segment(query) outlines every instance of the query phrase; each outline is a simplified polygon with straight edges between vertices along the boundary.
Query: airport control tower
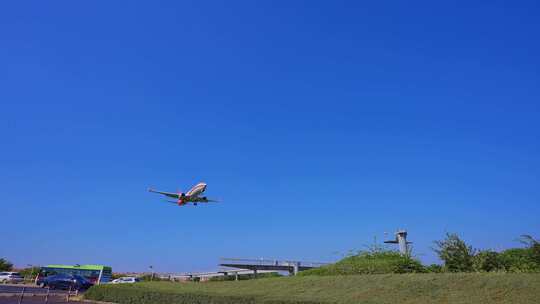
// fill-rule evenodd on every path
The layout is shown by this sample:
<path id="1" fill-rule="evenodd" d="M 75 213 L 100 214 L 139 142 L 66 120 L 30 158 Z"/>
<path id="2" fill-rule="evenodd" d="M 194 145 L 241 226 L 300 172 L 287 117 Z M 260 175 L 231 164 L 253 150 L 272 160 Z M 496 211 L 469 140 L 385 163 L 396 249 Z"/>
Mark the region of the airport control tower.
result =
<path id="1" fill-rule="evenodd" d="M 398 230 L 395 234 L 396 237 L 395 240 L 384 241 L 384 243 L 391 244 L 398 244 L 399 246 L 399 250 L 402 255 L 409 255 L 410 253 L 408 245 L 412 243 L 407 241 L 407 231 L 405 230 Z"/>

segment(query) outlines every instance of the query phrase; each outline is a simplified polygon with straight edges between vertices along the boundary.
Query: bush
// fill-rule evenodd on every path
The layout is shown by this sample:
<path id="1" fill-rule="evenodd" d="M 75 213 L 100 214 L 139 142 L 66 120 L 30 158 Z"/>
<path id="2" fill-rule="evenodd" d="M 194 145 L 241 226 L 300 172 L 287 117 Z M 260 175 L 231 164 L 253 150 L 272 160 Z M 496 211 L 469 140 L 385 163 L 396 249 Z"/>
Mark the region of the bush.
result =
<path id="1" fill-rule="evenodd" d="M 443 266 L 438 264 L 432 264 L 426 267 L 425 268 L 426 272 L 431 273 L 440 273 L 444 272 Z"/>
<path id="2" fill-rule="evenodd" d="M 505 271 L 512 272 L 536 272 L 540 271 L 540 267 L 534 260 L 531 256 L 531 251 L 527 248 L 513 248 L 503 251 L 500 255 L 500 260 L 502 264 Z"/>
<path id="3" fill-rule="evenodd" d="M 514 248 L 506 250 L 500 253 L 500 261 L 505 271 L 512 272 L 540 272 L 540 242 L 528 235 L 523 235 L 521 238 L 521 242 L 528 246 L 525 248 Z"/>
<path id="4" fill-rule="evenodd" d="M 417 260 L 408 256 L 402 255 L 398 252 L 385 250 L 379 251 L 367 251 L 361 252 L 357 255 L 348 257 L 334 264 L 329 265 L 305 271 L 299 273 L 300 276 L 316 275 L 342 275 L 365 274 L 377 274 L 400 273 L 414 273 L 427 272 L 422 264 Z"/>
<path id="5" fill-rule="evenodd" d="M 476 254 L 473 258 L 473 267 L 474 271 L 481 272 L 504 271 L 505 268 L 499 253 L 489 250 L 484 250 L 486 251 L 481 251 Z"/>
<path id="6" fill-rule="evenodd" d="M 434 241 L 437 247 L 434 250 L 442 261 L 444 261 L 444 267 L 446 271 L 453 272 L 469 272 L 473 271 L 473 258 L 475 254 L 475 250 L 470 246 L 466 244 L 463 240 L 461 240 L 457 234 L 446 233 L 446 239 L 439 241 Z"/>
<path id="7" fill-rule="evenodd" d="M 515 272 L 540 272 L 540 242 L 529 235 L 523 235 L 519 241 L 527 245 L 527 248 L 512 248 L 499 253 L 491 250 L 477 251 L 468 245 L 455 234 L 447 234 L 444 240 L 434 242 L 438 246 L 434 250 L 444 262 L 444 266 L 442 271 L 455 272 L 468 272 L 472 271 L 481 272 L 492 272 L 496 271 Z M 430 267 L 426 269 L 431 272 L 437 270 Z"/>

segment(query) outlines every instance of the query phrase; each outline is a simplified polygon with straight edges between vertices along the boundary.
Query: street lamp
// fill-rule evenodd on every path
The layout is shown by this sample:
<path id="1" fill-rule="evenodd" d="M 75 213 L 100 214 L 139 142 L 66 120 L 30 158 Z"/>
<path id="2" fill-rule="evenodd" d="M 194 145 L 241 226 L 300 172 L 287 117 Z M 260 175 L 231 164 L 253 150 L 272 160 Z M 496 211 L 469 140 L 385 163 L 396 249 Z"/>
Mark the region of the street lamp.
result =
<path id="1" fill-rule="evenodd" d="M 149 268 L 151 272 L 151 281 L 153 281 L 154 273 L 152 264 L 151 266 L 150 264 Z"/>

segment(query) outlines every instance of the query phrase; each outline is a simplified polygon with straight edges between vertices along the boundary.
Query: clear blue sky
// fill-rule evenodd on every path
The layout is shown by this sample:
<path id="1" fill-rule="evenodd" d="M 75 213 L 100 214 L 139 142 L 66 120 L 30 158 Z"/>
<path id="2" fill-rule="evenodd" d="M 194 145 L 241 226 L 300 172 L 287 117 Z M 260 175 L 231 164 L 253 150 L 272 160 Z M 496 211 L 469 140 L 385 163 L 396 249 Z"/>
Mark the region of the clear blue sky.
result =
<path id="1" fill-rule="evenodd" d="M 0 254 L 18 265 L 60 263 L 95 263 L 112 265 L 115 270 L 145 271 L 150 264 L 158 271 L 191 271 L 215 269 L 220 256 L 284 258 L 331 262 L 350 249 L 360 249 L 398 228 L 408 228 L 416 255 L 427 263 L 438 261 L 429 247 L 447 231 L 459 233 L 475 247 L 501 249 L 520 245 L 514 240 L 525 232 L 540 237 L 540 39 L 540 9 L 536 1 L 389 2 L 331 1 L 149 1 L 13 1 L 0 4 L 0 190 L 2 242 Z M 200 181 L 208 182 L 207 195 L 223 200 L 222 204 L 177 209 L 146 190 L 149 185 L 167 191 L 183 190 Z"/>

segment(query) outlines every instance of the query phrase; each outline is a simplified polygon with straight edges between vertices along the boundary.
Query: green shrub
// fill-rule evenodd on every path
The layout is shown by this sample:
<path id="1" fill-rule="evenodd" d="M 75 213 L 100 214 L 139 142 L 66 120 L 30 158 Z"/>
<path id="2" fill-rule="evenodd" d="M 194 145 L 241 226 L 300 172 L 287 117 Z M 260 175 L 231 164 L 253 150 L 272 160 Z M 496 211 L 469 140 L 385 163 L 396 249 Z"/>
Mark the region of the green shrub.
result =
<path id="1" fill-rule="evenodd" d="M 362 252 L 357 255 L 351 256 L 343 259 L 337 263 L 301 272 L 298 274 L 302 276 L 315 275 L 342 275 L 365 274 L 377 274 L 400 273 L 418 273 L 426 271 L 422 264 L 417 260 L 394 251 L 386 251 L 369 252 Z"/>
<path id="2" fill-rule="evenodd" d="M 540 242 L 528 235 L 523 235 L 521 238 L 521 242 L 528 246 L 525 248 L 514 248 L 506 250 L 500 253 L 499 256 L 500 261 L 505 271 L 510 272 L 540 272 Z"/>
<path id="3" fill-rule="evenodd" d="M 530 248 L 513 248 L 504 251 L 500 253 L 500 259 L 504 269 L 509 272 L 536 272 L 540 271 L 540 267 L 534 260 L 531 256 Z"/>
<path id="4" fill-rule="evenodd" d="M 489 250 L 485 250 L 483 251 L 479 251 L 473 258 L 473 270 L 479 272 L 505 271 L 504 263 L 503 263 L 499 253 Z"/>
<path id="5" fill-rule="evenodd" d="M 444 272 L 443 266 L 438 264 L 432 264 L 430 265 L 425 267 L 426 272 L 431 273 L 440 273 Z"/>
<path id="6" fill-rule="evenodd" d="M 468 245 L 456 234 L 447 233 L 445 239 L 440 241 L 435 241 L 436 248 L 433 249 L 438 255 L 440 259 L 444 262 L 444 267 L 446 271 L 453 272 L 469 272 L 473 271 L 473 258 L 475 254 L 475 250 L 470 246 Z"/>
<path id="7" fill-rule="evenodd" d="M 439 256 L 444 262 L 443 272 L 469 272 L 473 271 L 480 272 L 492 272 L 496 271 L 513 272 L 540 272 L 540 242 L 532 237 L 527 235 L 521 236 L 521 242 L 527 245 L 527 248 L 512 248 L 499 253 L 491 250 L 486 250 L 478 251 L 468 245 L 455 234 L 447 234 L 444 240 L 434 242 L 437 246 L 435 250 Z M 428 272 L 434 270 L 428 268 Z"/>

